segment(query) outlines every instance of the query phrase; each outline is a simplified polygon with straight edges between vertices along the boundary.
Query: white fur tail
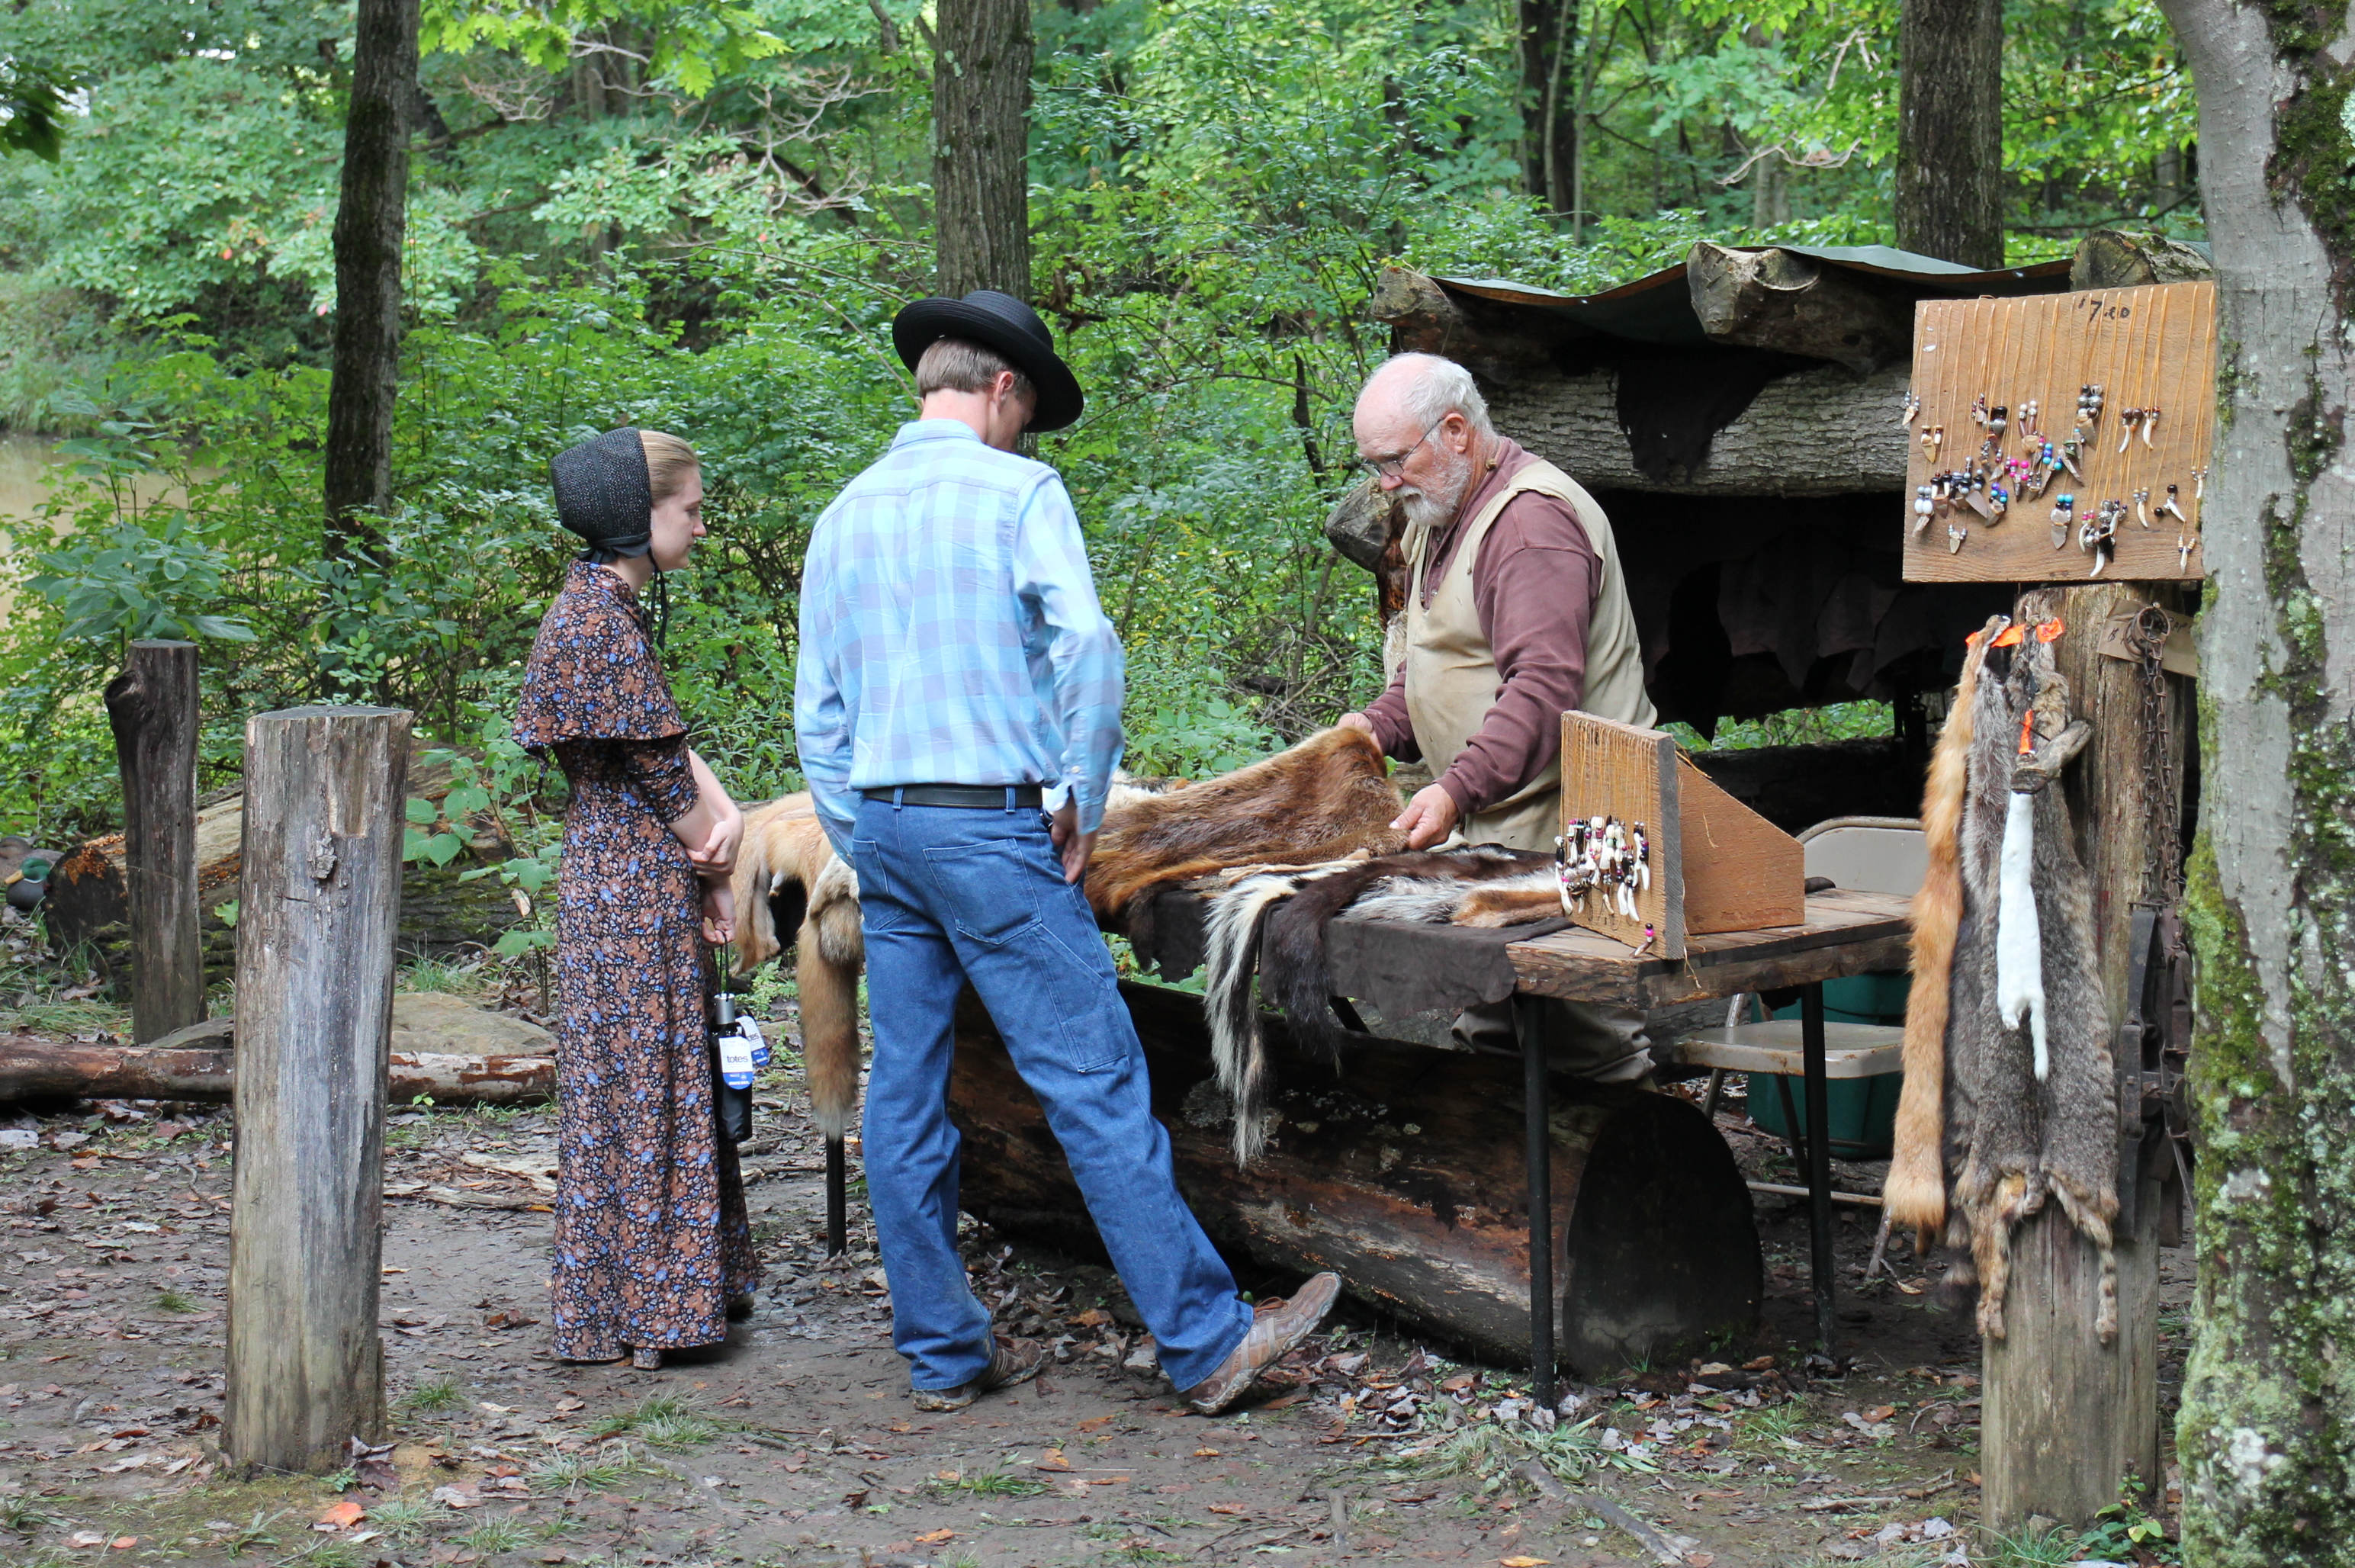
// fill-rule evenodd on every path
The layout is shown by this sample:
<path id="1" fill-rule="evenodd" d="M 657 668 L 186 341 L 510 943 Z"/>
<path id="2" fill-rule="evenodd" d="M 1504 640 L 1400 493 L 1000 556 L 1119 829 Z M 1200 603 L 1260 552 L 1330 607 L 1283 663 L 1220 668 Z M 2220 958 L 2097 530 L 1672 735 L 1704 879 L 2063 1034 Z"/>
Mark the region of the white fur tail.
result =
<path id="1" fill-rule="evenodd" d="M 2016 792 L 2009 795 L 2000 853 L 1997 943 L 1997 1004 L 2007 1029 L 2019 1029 L 2025 1017 L 2032 1036 L 2034 1073 L 2039 1082 L 2046 1081 L 2049 1067 L 2040 923 L 2031 873 L 2034 860 L 2033 815 L 2034 795 Z"/>
<path id="2" fill-rule="evenodd" d="M 1206 919 L 1206 1006 L 1217 1076 L 1232 1104 L 1234 1121 L 1231 1146 L 1239 1168 L 1250 1165 L 1265 1144 L 1264 1109 L 1270 1075 L 1252 994 L 1261 933 L 1268 912 L 1300 888 L 1305 879 L 1294 873 L 1273 873 L 1244 879 L 1214 898 Z"/>

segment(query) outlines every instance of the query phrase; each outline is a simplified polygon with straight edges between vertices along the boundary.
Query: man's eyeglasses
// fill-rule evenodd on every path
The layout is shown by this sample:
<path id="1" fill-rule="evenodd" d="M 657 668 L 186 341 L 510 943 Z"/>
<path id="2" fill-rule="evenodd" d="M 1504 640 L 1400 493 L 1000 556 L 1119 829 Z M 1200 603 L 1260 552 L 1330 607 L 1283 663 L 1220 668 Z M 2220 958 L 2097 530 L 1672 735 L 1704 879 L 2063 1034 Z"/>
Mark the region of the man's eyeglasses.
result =
<path id="1" fill-rule="evenodd" d="M 1413 443 L 1394 453 L 1380 457 L 1360 457 L 1355 465 L 1362 472 L 1379 478 L 1396 478 L 1401 475 L 1403 464 L 1427 441 L 1433 427 L 1426 427 Z"/>

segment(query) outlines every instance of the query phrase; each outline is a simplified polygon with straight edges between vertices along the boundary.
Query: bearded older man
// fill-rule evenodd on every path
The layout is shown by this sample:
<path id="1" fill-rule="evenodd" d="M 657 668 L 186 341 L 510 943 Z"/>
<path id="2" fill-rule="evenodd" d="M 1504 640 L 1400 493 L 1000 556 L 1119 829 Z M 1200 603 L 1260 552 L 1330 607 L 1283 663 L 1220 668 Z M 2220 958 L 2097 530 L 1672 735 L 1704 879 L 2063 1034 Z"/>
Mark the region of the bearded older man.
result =
<path id="1" fill-rule="evenodd" d="M 1394 823 L 1415 848 L 1439 842 L 1459 827 L 1468 841 L 1549 850 L 1560 830 L 1560 713 L 1571 709 L 1646 727 L 1657 718 L 1644 686 L 1641 651 L 1608 518 L 1592 496 L 1561 471 L 1497 432 L 1471 374 L 1436 355 L 1401 354 L 1380 367 L 1359 395 L 1353 422 L 1360 459 L 1407 513 L 1404 551 L 1409 570 L 1404 657 L 1380 699 L 1339 722 L 1369 732 L 1390 756 L 1426 763 L 1434 776 Z M 1601 1082 L 1630 1082 L 1649 1073 L 1640 1011 L 1563 1005 L 1548 1033 L 1555 1067 Z M 1467 1010 L 1455 1026 L 1465 1043 L 1511 1045 L 1509 1004 Z"/>

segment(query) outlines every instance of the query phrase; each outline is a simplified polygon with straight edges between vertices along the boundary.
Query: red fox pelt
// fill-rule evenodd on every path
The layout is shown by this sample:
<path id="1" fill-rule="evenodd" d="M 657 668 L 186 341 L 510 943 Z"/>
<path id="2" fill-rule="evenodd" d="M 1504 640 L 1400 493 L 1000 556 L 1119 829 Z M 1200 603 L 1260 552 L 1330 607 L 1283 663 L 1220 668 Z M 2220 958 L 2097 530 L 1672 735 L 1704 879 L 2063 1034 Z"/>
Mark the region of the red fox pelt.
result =
<path id="1" fill-rule="evenodd" d="M 1912 973 L 1902 1051 L 1903 1076 L 1891 1163 L 1883 1189 L 1891 1224 L 1911 1226 L 1923 1240 L 1938 1232 L 1945 1219 L 1945 1185 L 1943 1166 L 1946 1039 L 1955 944 L 1964 911 L 1959 838 L 1977 686 L 1987 647 L 2009 619 L 1994 616 L 1967 651 L 1949 712 L 1931 760 L 1921 814 L 1928 864 L 1923 883 L 1912 904 Z"/>
<path id="2" fill-rule="evenodd" d="M 803 1059 L 814 1116 L 826 1138 L 837 1139 L 847 1134 L 856 1111 L 860 1061 L 856 998 L 864 954 L 857 878 L 849 866 L 836 856 L 806 793 L 794 795 L 746 810 L 744 836 L 732 881 L 738 922 L 736 974 L 745 975 L 780 952 L 780 926 L 793 930 Z"/>

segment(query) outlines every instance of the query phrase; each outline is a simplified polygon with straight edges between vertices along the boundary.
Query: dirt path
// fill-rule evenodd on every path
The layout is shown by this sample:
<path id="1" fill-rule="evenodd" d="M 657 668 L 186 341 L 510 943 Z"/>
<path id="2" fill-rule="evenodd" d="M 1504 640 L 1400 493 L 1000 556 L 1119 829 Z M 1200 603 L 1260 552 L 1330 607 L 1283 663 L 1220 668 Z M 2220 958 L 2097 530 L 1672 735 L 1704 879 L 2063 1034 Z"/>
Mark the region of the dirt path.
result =
<path id="1" fill-rule="evenodd" d="M 1129 1307 L 1107 1271 L 970 1230 L 967 1254 L 1001 1325 L 1053 1340 L 1057 1365 L 1035 1383 L 943 1417 L 911 1411 L 869 1237 L 837 1261 L 823 1255 L 817 1149 L 789 1097 L 768 1112 L 753 1209 L 769 1278 L 757 1312 L 723 1347 L 651 1374 L 553 1362 L 545 1343 L 546 1195 L 534 1182 L 554 1156 L 551 1115 L 400 1115 L 389 1136 L 386 1269 L 383 1316 L 399 1441 L 375 1488 L 226 1475 L 218 1456 L 229 1173 L 226 1116 L 152 1111 L 0 1124 L 0 1563 L 378 1564 L 1062 1563 L 1243 1563 L 1267 1558 L 1570 1565 L 1657 1563 L 1620 1524 L 1649 1524 L 1695 1568 L 1851 1562 L 2005 1561 L 1975 1541 L 1977 1347 L 1966 1321 L 1886 1281 L 1856 1292 L 1870 1229 L 1840 1226 L 1849 1370 L 1828 1378 L 1799 1350 L 1809 1311 L 1801 1211 L 1763 1214 L 1771 1295 L 1758 1337 L 1710 1366 L 1622 1372 L 1544 1432 L 1511 1371 L 1452 1364 L 1413 1336 L 1348 1308 L 1267 1402 L 1221 1421 L 1184 1414 L 1143 1353 Z M 2182 1253 L 2169 1253 L 2169 1298 L 2179 1304 Z M 1561 1479 L 1540 1490 L 1525 1477 L 1532 1458 Z"/>

